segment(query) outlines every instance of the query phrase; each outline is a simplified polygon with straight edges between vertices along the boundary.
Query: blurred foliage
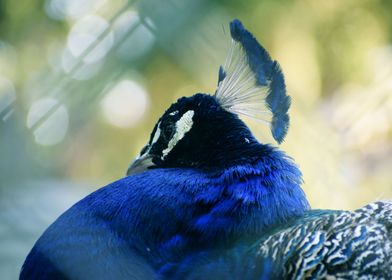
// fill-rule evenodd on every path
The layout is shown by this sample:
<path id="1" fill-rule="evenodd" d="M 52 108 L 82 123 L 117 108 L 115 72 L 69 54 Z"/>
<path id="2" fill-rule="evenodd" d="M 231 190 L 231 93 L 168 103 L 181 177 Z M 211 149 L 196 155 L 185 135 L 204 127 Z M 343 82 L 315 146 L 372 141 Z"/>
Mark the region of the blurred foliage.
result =
<path id="1" fill-rule="evenodd" d="M 4 200 L 12 188 L 14 206 L 27 197 L 36 197 L 68 185 L 75 201 L 80 197 L 72 185 L 84 182 L 85 193 L 124 176 L 127 166 L 143 147 L 155 122 L 167 107 L 178 98 L 200 92 L 214 92 L 217 79 L 217 70 L 227 51 L 228 37 L 228 21 L 238 17 L 281 64 L 287 80 L 287 88 L 293 99 L 291 114 L 292 124 L 287 139 L 281 147 L 299 163 L 305 178 L 304 188 L 311 203 L 316 208 L 355 208 L 375 199 L 392 199 L 392 46 L 392 2 L 388 0 L 338 0 L 326 1 L 304 0 L 299 1 L 275 0 L 225 1 L 159 0 L 41 0 L 0 0 L 0 169 L 0 194 Z M 273 143 L 266 125 L 246 120 L 260 141 Z M 51 197 L 52 205 L 63 205 L 63 196 Z M 50 218 L 46 217 L 41 230 L 61 211 L 54 210 Z M 16 258 L 20 263 L 32 243 L 28 244 Z M 8 222 L 7 228 L 0 232 L 10 235 L 20 227 L 12 228 Z M 29 200 L 32 208 L 37 209 L 41 201 Z M 20 223 L 24 222 L 28 211 L 24 211 Z M 40 234 L 39 230 L 31 233 L 34 238 Z M 29 217 L 34 218 L 34 210 Z"/>

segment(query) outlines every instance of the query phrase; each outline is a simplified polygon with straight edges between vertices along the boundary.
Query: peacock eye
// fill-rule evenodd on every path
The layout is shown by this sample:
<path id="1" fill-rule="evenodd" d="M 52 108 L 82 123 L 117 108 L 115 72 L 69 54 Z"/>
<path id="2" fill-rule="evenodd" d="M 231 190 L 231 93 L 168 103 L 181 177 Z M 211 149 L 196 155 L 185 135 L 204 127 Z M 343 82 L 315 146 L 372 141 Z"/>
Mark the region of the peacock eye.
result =
<path id="1" fill-rule="evenodd" d="M 168 124 L 170 125 L 165 126 L 165 128 L 164 128 L 162 133 L 165 140 L 168 141 L 172 138 L 173 134 L 174 134 L 175 128 L 173 124 Z"/>

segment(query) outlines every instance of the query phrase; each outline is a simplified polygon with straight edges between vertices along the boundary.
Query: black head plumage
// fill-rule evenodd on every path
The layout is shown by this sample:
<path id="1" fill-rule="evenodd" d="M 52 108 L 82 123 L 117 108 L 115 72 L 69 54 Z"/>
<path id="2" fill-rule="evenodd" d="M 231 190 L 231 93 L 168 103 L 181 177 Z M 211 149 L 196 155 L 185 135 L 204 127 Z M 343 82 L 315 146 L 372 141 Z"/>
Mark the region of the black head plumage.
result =
<path id="1" fill-rule="evenodd" d="M 230 28 L 232 40 L 226 62 L 219 68 L 218 86 L 214 95 L 200 94 L 181 98 L 168 109 L 156 124 L 148 143 L 130 169 L 129 174 L 143 170 L 147 167 L 189 167 L 206 168 L 227 167 L 244 161 L 250 161 L 266 149 L 266 145 L 261 145 L 253 136 L 248 127 L 239 119 L 238 115 L 243 114 L 269 123 L 273 137 L 278 143 L 282 142 L 287 132 L 289 120 L 287 113 L 290 105 L 290 98 L 286 94 L 284 79 L 283 75 L 277 62 L 272 60 L 267 52 L 248 31 L 244 28 L 239 20 L 235 20 L 230 23 Z"/>

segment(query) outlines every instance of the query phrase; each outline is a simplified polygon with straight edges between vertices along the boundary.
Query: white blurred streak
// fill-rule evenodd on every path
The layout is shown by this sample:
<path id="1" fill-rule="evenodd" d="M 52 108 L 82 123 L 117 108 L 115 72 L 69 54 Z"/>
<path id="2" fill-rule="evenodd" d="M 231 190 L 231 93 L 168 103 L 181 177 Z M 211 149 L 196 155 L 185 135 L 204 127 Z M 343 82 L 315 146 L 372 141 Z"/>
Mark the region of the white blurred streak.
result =
<path id="1" fill-rule="evenodd" d="M 93 13 L 94 12 L 103 5 L 106 1 L 104 0 L 68 0 L 67 2 L 66 11 L 67 17 L 71 18 L 72 19 L 77 19 L 89 13 Z"/>
<path id="2" fill-rule="evenodd" d="M 16 93 L 14 85 L 10 79 L 16 79 L 15 75 L 15 71 L 17 63 L 17 55 L 15 49 L 11 45 L 4 41 L 0 40 L 0 120 L 5 121 L 11 116 L 14 111 L 12 104 L 16 99 Z"/>
<path id="3" fill-rule="evenodd" d="M 13 103 L 16 98 L 15 88 L 14 87 L 11 81 L 4 77 L 0 76 L 0 113 Z"/>
<path id="4" fill-rule="evenodd" d="M 57 144 L 61 142 L 64 138 L 66 134 L 68 128 L 69 120 L 68 112 L 65 106 L 62 104 L 59 105 L 59 101 L 53 98 L 43 98 L 34 102 L 31 106 L 27 116 L 27 124 L 28 128 L 33 129 L 33 132 L 36 143 L 45 146 L 49 146 Z M 53 112 L 49 113 L 55 107 L 57 107 Z M 42 116 L 49 115 L 46 119 Z M 40 122 L 38 127 L 35 126 Z"/>
<path id="5" fill-rule="evenodd" d="M 114 21 L 113 26 L 115 40 L 116 42 L 122 38 L 126 35 L 127 31 L 135 27 L 135 25 L 141 24 L 140 23 L 140 19 L 138 14 L 137 11 L 132 10 L 128 10 L 123 13 Z"/>
<path id="6" fill-rule="evenodd" d="M 153 47 L 155 40 L 155 36 L 145 25 L 141 24 L 139 16 L 137 12 L 132 10 L 130 10 L 123 13 L 113 24 L 114 35 L 116 43 L 117 43 L 123 40 L 124 36 L 127 36 L 124 43 L 123 41 L 120 46 L 117 50 L 117 54 L 122 58 L 130 60 L 137 58 L 145 54 Z M 150 27 L 154 28 L 153 22 L 147 18 L 145 19 Z M 134 29 L 130 35 L 126 34 L 133 29 Z"/>
<path id="7" fill-rule="evenodd" d="M 349 147 L 353 148 L 358 147 L 363 147 L 371 143 L 375 139 L 386 139 L 392 127 L 392 47 L 373 50 L 369 58 L 371 65 L 372 75 L 370 84 L 363 86 L 353 85 L 342 87 L 335 95 L 330 105 L 334 109 L 331 120 L 334 127 L 344 135 L 344 144 Z"/>
<path id="8" fill-rule="evenodd" d="M 375 82 L 386 82 L 392 83 L 392 64 L 391 66 L 392 58 L 392 46 L 389 45 L 389 46 L 377 48 L 370 52 L 369 56 L 369 60 L 371 63 L 372 70 L 375 76 Z"/>
<path id="9" fill-rule="evenodd" d="M 79 60 L 70 53 L 68 49 L 64 49 L 61 58 L 61 65 L 64 71 L 68 74 L 72 74 L 72 78 L 76 79 L 77 80 L 87 80 L 91 78 L 97 74 L 100 70 L 101 69 L 104 62 L 104 60 L 102 60 L 86 64 L 80 63 L 82 64 L 79 64 Z"/>
<path id="10" fill-rule="evenodd" d="M 52 18 L 52 19 L 61 20 L 65 18 L 65 12 L 66 8 L 67 0 L 47 0 L 45 3 L 45 10 L 48 16 Z"/>
<path id="11" fill-rule="evenodd" d="M 392 111 L 392 102 L 388 102 L 383 106 L 379 106 L 382 107 L 372 112 L 368 113 L 357 120 L 348 130 L 346 134 L 346 139 L 345 144 L 351 146 L 364 146 L 371 141 L 374 137 L 379 137 L 383 138 L 390 128 L 392 123 L 392 119 L 388 112 Z"/>
<path id="12" fill-rule="evenodd" d="M 47 0 L 45 3 L 45 10 L 49 17 L 58 20 L 62 20 L 66 19 L 75 20 L 89 13 L 93 13 L 99 9 L 107 0 Z"/>
<path id="13" fill-rule="evenodd" d="M 104 58 L 110 50 L 113 45 L 113 34 L 111 30 L 109 30 L 110 26 L 106 20 L 98 16 L 88 15 L 79 20 L 72 28 L 68 36 L 67 44 L 67 48 L 64 49 L 61 56 L 61 65 L 63 69 L 67 74 L 71 74 L 73 79 L 80 80 L 87 80 L 96 75 L 101 68 L 104 62 Z"/>
<path id="14" fill-rule="evenodd" d="M 334 176 L 335 184 L 336 192 L 342 194 L 346 193 L 352 195 L 352 200 L 367 202 L 369 197 L 381 197 L 385 194 L 387 198 L 390 193 L 390 176 L 386 175 L 392 167 L 392 147 L 390 139 L 392 128 L 392 49 L 388 47 L 374 50 L 370 54 L 367 70 L 369 74 L 368 78 L 360 84 L 346 84 L 336 91 L 331 99 L 325 101 L 322 105 L 324 116 L 324 121 L 327 126 L 324 130 L 328 130 L 336 136 L 338 141 L 333 144 L 332 149 L 340 148 L 334 156 L 338 173 Z M 329 137 L 325 144 L 330 145 Z"/>
<path id="15" fill-rule="evenodd" d="M 149 106 L 149 96 L 145 89 L 140 85 L 134 81 L 128 80 L 122 80 L 113 86 L 104 97 L 101 102 L 102 111 L 106 121 L 113 125 L 121 128 L 125 128 L 135 126 L 142 118 L 145 114 Z"/>
<path id="16" fill-rule="evenodd" d="M 87 15 L 75 23 L 70 32 L 68 36 L 67 45 L 70 52 L 73 56 L 77 58 L 83 54 L 87 49 L 93 46 L 91 50 L 87 55 L 82 58 L 85 63 L 91 63 L 96 62 L 102 59 L 109 51 L 113 45 L 113 35 L 112 31 L 107 32 L 104 38 L 98 40 L 99 35 L 100 36 L 110 28 L 108 21 L 101 17 L 94 15 Z"/>

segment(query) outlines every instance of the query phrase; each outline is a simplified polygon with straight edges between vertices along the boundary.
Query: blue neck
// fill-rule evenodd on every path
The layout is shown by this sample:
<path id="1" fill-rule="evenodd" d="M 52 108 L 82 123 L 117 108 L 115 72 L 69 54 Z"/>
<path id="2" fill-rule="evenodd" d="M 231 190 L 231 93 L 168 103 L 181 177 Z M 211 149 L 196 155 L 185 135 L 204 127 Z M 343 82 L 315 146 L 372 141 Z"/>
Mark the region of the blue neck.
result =
<path id="1" fill-rule="evenodd" d="M 310 207 L 304 193 L 301 188 L 302 178 L 301 173 L 293 161 L 282 152 L 271 149 L 270 153 L 250 163 L 230 167 L 209 178 L 208 184 L 194 191 L 193 203 L 204 210 L 193 220 L 192 228 L 198 232 L 202 233 L 201 239 L 210 241 L 214 239 L 222 240 L 242 238 L 250 236 L 259 236 L 271 228 L 286 222 L 293 217 L 300 216 Z"/>
<path id="2" fill-rule="evenodd" d="M 293 218 L 301 216 L 310 208 L 304 193 L 300 187 L 302 182 L 301 173 L 293 161 L 282 152 L 272 149 L 270 153 L 252 162 L 234 166 L 211 173 L 189 169 L 158 169 L 162 177 L 171 182 L 170 193 L 176 195 L 177 200 L 172 201 L 172 207 L 176 212 L 175 216 L 181 221 L 181 226 L 159 245 L 162 254 L 167 257 L 165 263 L 169 259 L 181 259 L 184 253 L 205 248 L 223 248 L 239 242 L 253 242 L 269 230 L 286 222 Z M 166 265 L 160 268 L 163 274 L 172 267 Z M 165 226 L 165 216 L 162 216 L 162 226 Z M 157 190 L 161 195 L 163 190 Z"/>

